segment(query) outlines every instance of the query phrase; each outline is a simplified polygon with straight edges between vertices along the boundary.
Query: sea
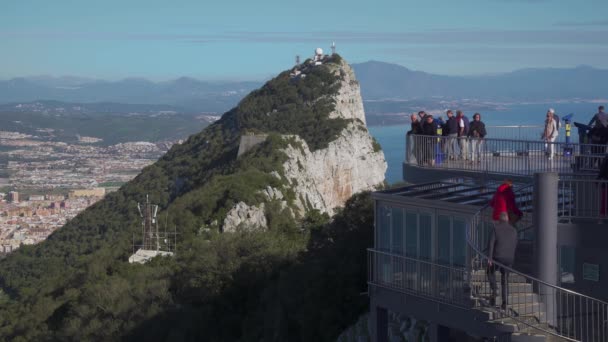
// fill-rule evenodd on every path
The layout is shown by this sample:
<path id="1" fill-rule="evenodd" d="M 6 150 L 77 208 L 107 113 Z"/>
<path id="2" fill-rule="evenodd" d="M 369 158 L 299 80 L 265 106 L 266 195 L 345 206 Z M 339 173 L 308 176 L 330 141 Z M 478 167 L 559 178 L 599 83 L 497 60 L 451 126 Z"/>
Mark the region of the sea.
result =
<path id="1" fill-rule="evenodd" d="M 537 127 L 528 127 L 525 131 L 534 135 L 528 138 L 537 140 L 540 136 L 548 108 L 554 108 L 560 118 L 572 113 L 572 122 L 587 124 L 597 111 L 598 106 L 608 104 L 593 102 L 577 102 L 575 103 L 546 103 L 502 105 L 500 110 L 480 112 L 482 121 L 488 126 L 539 126 Z M 382 146 L 388 166 L 386 174 L 386 180 L 390 184 L 402 181 L 402 165 L 405 155 L 405 134 L 410 128 L 410 123 L 401 125 L 381 126 L 368 127 L 371 134 Z M 572 130 L 572 142 L 578 142 L 577 130 L 573 125 Z M 562 142 L 565 137 L 563 119 L 559 138 Z M 466 115 L 471 120 L 474 113 L 462 108 Z M 488 128 L 488 138 L 492 138 L 492 130 Z"/>

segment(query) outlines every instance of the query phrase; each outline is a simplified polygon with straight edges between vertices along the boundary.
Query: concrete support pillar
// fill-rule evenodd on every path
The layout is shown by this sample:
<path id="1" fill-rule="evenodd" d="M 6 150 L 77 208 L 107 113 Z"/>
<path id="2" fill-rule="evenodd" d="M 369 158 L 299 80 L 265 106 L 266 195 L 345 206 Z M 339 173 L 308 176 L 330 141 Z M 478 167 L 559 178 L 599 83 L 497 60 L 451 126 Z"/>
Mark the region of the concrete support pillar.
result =
<path id="1" fill-rule="evenodd" d="M 549 284 L 554 285 L 558 285 L 558 248 L 557 244 L 558 208 L 558 184 L 559 178 L 557 173 L 537 173 L 534 177 L 534 220 L 536 232 L 535 237 L 535 271 L 537 278 Z M 549 324 L 553 324 L 557 313 L 555 303 L 556 293 L 551 287 L 540 285 L 538 287 L 540 299 L 547 306 L 547 319 Z"/>

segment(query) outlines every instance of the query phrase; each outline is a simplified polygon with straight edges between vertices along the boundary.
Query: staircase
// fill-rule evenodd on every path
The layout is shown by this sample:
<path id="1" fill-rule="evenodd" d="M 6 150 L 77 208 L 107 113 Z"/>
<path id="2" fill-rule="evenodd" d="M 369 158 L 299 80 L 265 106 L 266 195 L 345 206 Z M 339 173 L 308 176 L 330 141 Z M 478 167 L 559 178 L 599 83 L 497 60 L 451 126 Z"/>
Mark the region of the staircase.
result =
<path id="1" fill-rule="evenodd" d="M 547 316 L 545 304 L 541 303 L 539 296 L 534 292 L 533 287 L 523 276 L 516 274 L 509 275 L 507 304 L 507 310 L 500 309 L 501 301 L 501 274 L 496 271 L 497 287 L 496 307 L 490 306 L 491 289 L 487 277 L 486 271 L 479 270 L 472 273 L 472 294 L 478 308 L 488 314 L 488 323 L 495 325 L 500 330 L 511 334 L 511 341 L 569 341 L 550 334 L 555 332 L 547 323 Z"/>
<path id="2" fill-rule="evenodd" d="M 533 262 L 535 245 L 532 220 L 533 216 L 532 193 L 531 187 L 525 187 L 516 192 L 518 206 L 524 213 L 523 219 L 516 224 L 518 231 L 519 240 L 513 267 L 508 280 L 508 293 L 506 310 L 501 309 L 501 274 L 496 271 L 497 294 L 495 307 L 490 305 L 490 299 L 491 291 L 485 268 L 487 264 L 487 258 L 485 252 L 488 230 L 485 222 L 489 222 L 489 211 L 487 207 L 480 210 L 469 231 L 467 237 L 472 254 L 475 255 L 471 276 L 471 296 L 475 304 L 475 308 L 487 314 L 487 322 L 503 333 L 498 340 L 508 336 L 507 341 L 593 341 L 597 339 L 588 337 L 589 331 L 563 331 L 558 331 L 553 325 L 555 320 L 547 314 L 547 301 L 555 303 L 555 298 L 567 290 L 554 286 L 551 289 L 552 296 L 541 298 L 538 293 L 539 287 L 547 288 L 540 281 L 528 275 L 534 273 L 534 267 Z M 562 198 L 562 209 L 568 210 L 572 203 L 568 198 Z M 596 300 L 598 307 L 603 307 L 607 304 Z M 603 337 L 604 330 L 598 333 Z M 582 296 L 575 293 L 573 296 Z"/>

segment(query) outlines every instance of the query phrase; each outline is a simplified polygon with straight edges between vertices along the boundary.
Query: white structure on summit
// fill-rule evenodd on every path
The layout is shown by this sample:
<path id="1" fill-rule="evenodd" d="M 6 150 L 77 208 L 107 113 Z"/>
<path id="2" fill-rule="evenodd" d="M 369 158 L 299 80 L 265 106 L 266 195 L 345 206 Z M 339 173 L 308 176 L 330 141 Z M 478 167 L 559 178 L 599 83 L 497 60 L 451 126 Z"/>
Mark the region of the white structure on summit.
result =
<path id="1" fill-rule="evenodd" d="M 336 51 L 336 46 L 335 42 L 332 42 L 331 51 L 332 49 L 332 56 L 335 55 Z"/>
<path id="2" fill-rule="evenodd" d="M 316 47 L 315 52 L 313 59 L 314 65 L 321 65 L 324 58 L 323 51 L 323 49 L 321 48 L 317 48 Z"/>

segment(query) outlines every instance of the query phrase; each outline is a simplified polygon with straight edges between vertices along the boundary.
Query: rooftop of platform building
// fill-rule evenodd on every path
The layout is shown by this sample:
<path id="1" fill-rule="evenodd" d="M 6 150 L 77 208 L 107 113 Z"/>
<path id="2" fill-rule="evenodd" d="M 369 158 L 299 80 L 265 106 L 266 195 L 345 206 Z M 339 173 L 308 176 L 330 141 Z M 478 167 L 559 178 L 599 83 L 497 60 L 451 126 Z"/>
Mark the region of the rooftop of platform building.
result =
<path id="1" fill-rule="evenodd" d="M 409 185 L 402 187 L 375 192 L 376 194 L 407 198 L 412 198 L 424 200 L 439 201 L 449 203 L 476 206 L 483 206 L 489 202 L 498 187 L 503 182 L 493 181 L 489 181 L 484 184 L 475 183 L 474 179 L 461 178 L 455 179 L 446 179 L 438 181 L 426 183 Z M 513 188 L 517 189 L 525 185 L 521 183 L 514 183 Z M 531 196 L 531 190 L 525 194 Z"/>

